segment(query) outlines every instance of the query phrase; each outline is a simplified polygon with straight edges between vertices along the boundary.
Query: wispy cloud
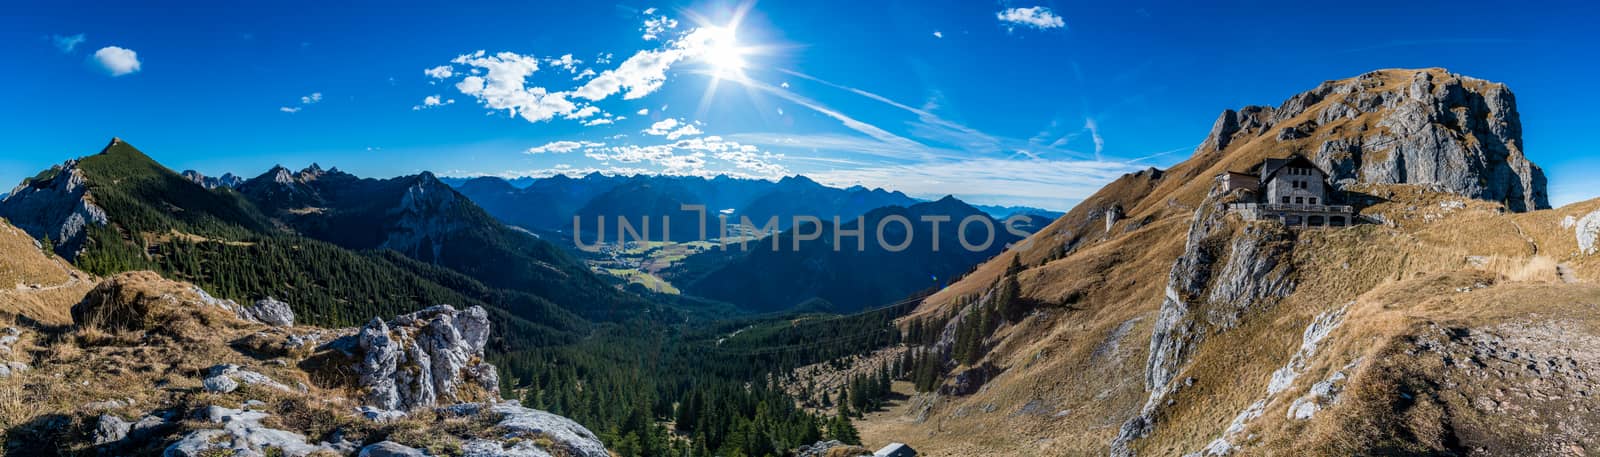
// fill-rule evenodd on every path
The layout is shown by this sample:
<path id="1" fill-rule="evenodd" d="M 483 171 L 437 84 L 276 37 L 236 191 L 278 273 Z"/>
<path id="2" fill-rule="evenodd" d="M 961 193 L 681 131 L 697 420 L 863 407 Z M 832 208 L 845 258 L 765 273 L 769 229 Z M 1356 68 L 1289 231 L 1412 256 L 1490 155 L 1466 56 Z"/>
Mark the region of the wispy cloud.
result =
<path id="1" fill-rule="evenodd" d="M 563 140 L 551 142 L 541 146 L 529 148 L 525 153 L 530 154 L 555 153 L 567 153 L 582 148 L 596 148 L 605 146 L 604 143 L 584 141 L 577 141 Z"/>
<path id="2" fill-rule="evenodd" d="M 323 94 L 320 92 L 312 92 L 314 93 L 299 97 L 299 106 L 281 106 L 279 109 L 280 112 L 289 113 L 298 113 L 305 107 L 303 106 L 319 103 L 323 98 Z"/>
<path id="3" fill-rule="evenodd" d="M 73 35 L 66 36 L 58 35 L 52 35 L 51 40 L 55 47 L 63 53 L 70 53 L 74 51 L 76 47 L 85 42 L 86 38 L 84 34 L 80 33 Z"/>

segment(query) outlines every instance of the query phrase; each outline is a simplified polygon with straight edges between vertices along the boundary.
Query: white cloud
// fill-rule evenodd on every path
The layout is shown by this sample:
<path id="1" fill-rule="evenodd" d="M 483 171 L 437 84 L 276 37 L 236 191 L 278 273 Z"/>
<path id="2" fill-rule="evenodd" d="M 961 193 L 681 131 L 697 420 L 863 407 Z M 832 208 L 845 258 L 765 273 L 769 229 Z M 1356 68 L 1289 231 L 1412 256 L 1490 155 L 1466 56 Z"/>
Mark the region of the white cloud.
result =
<path id="1" fill-rule="evenodd" d="M 675 118 L 669 118 L 654 123 L 647 129 L 642 132 L 647 134 L 659 136 L 665 135 L 681 123 Z"/>
<path id="2" fill-rule="evenodd" d="M 308 95 L 302 96 L 299 99 L 299 106 L 284 106 L 279 108 L 280 112 L 291 113 L 296 113 L 301 111 L 305 105 L 310 105 L 320 102 L 323 98 L 322 92 L 314 92 Z"/>
<path id="3" fill-rule="evenodd" d="M 670 29 L 674 29 L 679 25 L 677 20 L 663 16 L 656 16 L 646 20 L 642 28 L 643 32 L 643 39 L 648 40 L 655 40 Z M 649 15 L 653 12 L 646 12 L 645 15 Z"/>
<path id="4" fill-rule="evenodd" d="M 547 59 L 546 62 L 552 66 L 565 69 L 570 73 L 578 73 L 577 65 L 582 64 L 582 60 L 577 60 L 569 53 L 556 58 Z"/>
<path id="5" fill-rule="evenodd" d="M 93 55 L 94 60 L 113 77 L 127 75 L 141 70 L 141 63 L 135 51 L 115 46 L 107 46 L 96 51 Z"/>
<path id="6" fill-rule="evenodd" d="M 682 38 L 672 41 L 666 48 L 653 50 L 641 50 L 612 70 L 606 70 L 574 92 L 577 97 L 598 101 L 627 88 L 623 98 L 629 100 L 641 98 L 659 89 L 666 79 L 666 71 L 677 62 L 700 55 L 711 41 L 725 38 L 728 31 L 717 28 L 697 28 L 685 34 Z"/>
<path id="7" fill-rule="evenodd" d="M 1065 27 L 1064 20 L 1053 12 L 1050 8 L 1041 6 L 1023 8 L 1010 8 L 1000 11 L 996 15 L 1001 22 L 1006 23 L 1008 27 L 1025 26 L 1043 30 Z"/>
<path id="8" fill-rule="evenodd" d="M 70 53 L 74 51 L 76 47 L 86 41 L 86 36 L 82 33 L 68 36 L 54 35 L 51 37 L 53 43 L 61 52 Z"/>
<path id="9" fill-rule="evenodd" d="M 651 127 L 643 131 L 645 134 L 657 136 L 664 136 L 669 140 L 676 140 L 680 138 L 694 136 L 704 133 L 693 124 L 681 122 L 677 119 L 669 118 L 652 124 Z"/>
<path id="10" fill-rule="evenodd" d="M 592 117 L 600 113 L 600 108 L 591 105 L 590 106 L 586 106 L 576 111 L 570 113 L 565 116 L 566 119 L 582 119 Z"/>
<path id="11" fill-rule="evenodd" d="M 1105 141 L 1101 135 L 1096 121 L 1092 118 L 1086 118 L 1084 128 L 1090 132 L 1094 147 L 1094 152 L 1097 158 L 1101 155 L 1104 150 Z"/>
<path id="12" fill-rule="evenodd" d="M 442 65 L 424 70 L 425 75 L 435 79 L 446 79 L 451 77 L 455 74 L 453 68 L 447 65 Z"/>
<path id="13" fill-rule="evenodd" d="M 704 133 L 693 125 L 687 125 L 687 124 L 666 134 L 666 138 L 670 140 L 675 140 L 687 136 L 695 136 Z"/>
<path id="14" fill-rule="evenodd" d="M 642 108 L 636 112 L 637 115 L 642 116 L 648 115 L 650 109 L 646 108 Z"/>
<path id="15" fill-rule="evenodd" d="M 484 70 L 487 74 L 467 76 L 456 84 L 455 88 L 462 93 L 473 97 L 486 107 L 497 110 L 505 110 L 513 116 L 519 116 L 530 122 L 548 121 L 558 115 L 569 115 L 580 108 L 569 100 L 566 92 L 549 92 L 544 87 L 527 87 L 527 79 L 539 69 L 539 58 L 508 52 L 502 52 L 487 57 L 483 51 L 478 52 L 459 56 L 451 62 L 472 67 L 476 70 Z"/>
<path id="16" fill-rule="evenodd" d="M 425 97 L 422 104 L 413 106 L 411 110 L 415 111 L 448 105 L 455 103 L 454 99 L 443 100 L 441 95 L 436 94 Z"/>
<path id="17" fill-rule="evenodd" d="M 615 119 L 609 118 L 597 118 L 582 122 L 583 126 L 591 126 L 607 125 L 615 123 Z"/>
<path id="18" fill-rule="evenodd" d="M 943 38 L 944 36 L 942 32 L 940 31 L 933 31 L 932 35 L 937 38 Z"/>
<path id="19" fill-rule="evenodd" d="M 718 136 L 709 136 L 701 138 L 688 138 L 664 144 L 642 145 L 631 144 L 587 149 L 584 156 L 608 166 L 616 163 L 634 166 L 646 165 L 659 168 L 654 173 L 670 175 L 703 176 L 707 177 L 722 174 L 743 178 L 762 179 L 774 178 L 788 174 L 787 168 L 777 163 L 785 156 L 762 151 L 757 147 L 726 140 Z M 710 168 L 713 160 L 727 168 Z"/>
<path id="20" fill-rule="evenodd" d="M 651 7 L 646 9 L 641 13 L 648 16 L 649 15 L 653 15 L 657 10 L 657 8 L 653 7 Z"/>
<path id="21" fill-rule="evenodd" d="M 530 154 L 553 153 L 567 153 L 578 149 L 587 148 L 596 148 L 605 146 L 605 144 L 596 142 L 562 140 L 548 143 L 544 145 L 527 149 L 525 153 Z"/>
<path id="22" fill-rule="evenodd" d="M 464 76 L 453 85 L 461 93 L 472 96 L 479 104 L 494 110 L 502 110 L 531 122 L 548 121 L 558 116 L 576 120 L 592 116 L 598 109 L 589 109 L 589 103 L 599 101 L 621 92 L 626 100 L 638 99 L 653 93 L 665 83 L 668 69 L 678 62 L 701 55 L 708 44 L 717 39 L 725 39 L 727 32 L 721 28 L 694 28 L 674 39 L 663 39 L 666 43 L 660 48 L 639 51 L 616 67 L 596 74 L 591 68 L 578 73 L 577 65 L 582 63 L 570 54 L 542 60 L 552 66 L 566 69 L 577 76 L 571 79 L 575 82 L 593 75 L 579 87 L 563 90 L 554 90 L 529 83 L 532 76 L 540 70 L 541 59 L 511 52 L 501 52 L 491 55 L 482 50 L 453 58 L 452 63 L 466 66 L 465 73 L 446 67 L 451 76 Z M 613 57 L 611 53 L 601 53 L 593 60 L 598 64 L 608 64 Z M 431 76 L 444 74 L 436 67 L 424 71 Z"/>

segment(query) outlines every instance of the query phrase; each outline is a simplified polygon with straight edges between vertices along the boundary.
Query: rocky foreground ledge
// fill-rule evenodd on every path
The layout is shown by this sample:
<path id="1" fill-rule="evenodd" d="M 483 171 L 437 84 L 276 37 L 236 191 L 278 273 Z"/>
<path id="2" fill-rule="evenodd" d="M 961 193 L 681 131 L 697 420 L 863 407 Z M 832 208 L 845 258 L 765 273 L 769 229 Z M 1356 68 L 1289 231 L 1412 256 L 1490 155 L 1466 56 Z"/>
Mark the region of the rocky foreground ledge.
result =
<path id="1" fill-rule="evenodd" d="M 0 380 L 0 421 L 7 424 L 5 454 L 14 455 L 67 452 L 80 454 L 194 456 L 420 456 L 424 455 L 605 457 L 609 455 L 595 434 L 567 418 L 500 399 L 496 367 L 484 361 L 484 348 L 492 332 L 487 313 L 479 306 L 460 310 L 444 304 L 385 320 L 374 319 L 360 328 L 328 329 L 296 325 L 288 304 L 268 298 L 246 305 L 214 297 L 191 285 L 167 280 L 147 271 L 108 277 L 72 308 L 73 325 L 62 327 L 5 325 L 0 364 L 9 370 Z"/>

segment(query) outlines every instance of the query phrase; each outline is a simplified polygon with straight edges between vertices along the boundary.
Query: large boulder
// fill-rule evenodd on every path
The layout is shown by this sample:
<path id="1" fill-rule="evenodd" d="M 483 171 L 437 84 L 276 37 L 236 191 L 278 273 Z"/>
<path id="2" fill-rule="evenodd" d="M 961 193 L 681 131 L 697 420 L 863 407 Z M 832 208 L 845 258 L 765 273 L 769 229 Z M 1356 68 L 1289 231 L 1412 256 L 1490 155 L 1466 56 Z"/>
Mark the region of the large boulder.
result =
<path id="1" fill-rule="evenodd" d="M 581 425 L 567 418 L 543 411 L 522 407 L 513 401 L 492 405 L 488 411 L 501 417 L 495 428 L 502 432 L 493 439 L 473 439 L 463 445 L 463 454 L 468 457 L 518 456 L 558 455 L 576 457 L 609 457 L 610 455 L 596 435 Z"/>
<path id="2" fill-rule="evenodd" d="M 359 359 L 356 368 L 358 388 L 366 392 L 365 403 L 380 408 L 403 411 L 450 401 L 463 401 L 466 388 L 470 387 L 491 397 L 498 393 L 499 378 L 495 367 L 483 360 L 484 347 L 487 342 L 490 328 L 487 311 L 476 306 L 460 311 L 448 305 L 439 305 L 401 316 L 387 322 L 375 318 L 362 328 L 355 337 L 355 354 Z"/>
<path id="3" fill-rule="evenodd" d="M 243 318 L 278 327 L 293 327 L 295 316 L 289 305 L 281 301 L 269 297 L 257 301 L 252 305 L 238 307 L 238 313 Z"/>
<path id="4" fill-rule="evenodd" d="M 302 457 L 321 452 L 341 455 L 346 453 L 341 445 L 328 443 L 308 444 L 305 436 L 294 432 L 268 427 L 261 422 L 271 416 L 267 413 L 249 409 L 234 409 L 217 406 L 211 406 L 200 411 L 196 419 L 201 422 L 221 426 L 192 431 L 167 447 L 164 452 L 165 457 L 193 457 L 223 455 L 279 455 L 291 457 Z"/>

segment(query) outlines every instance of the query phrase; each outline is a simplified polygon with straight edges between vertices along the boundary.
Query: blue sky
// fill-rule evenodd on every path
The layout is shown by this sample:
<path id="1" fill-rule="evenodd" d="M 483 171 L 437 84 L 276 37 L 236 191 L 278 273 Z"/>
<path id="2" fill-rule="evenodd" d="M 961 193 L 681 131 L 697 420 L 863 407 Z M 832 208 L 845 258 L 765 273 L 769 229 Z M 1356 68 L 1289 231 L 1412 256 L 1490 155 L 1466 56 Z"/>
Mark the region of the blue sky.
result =
<path id="1" fill-rule="evenodd" d="M 446 175 L 542 175 L 591 171 L 772 176 L 802 173 L 829 184 L 883 186 L 925 197 L 953 194 L 970 201 L 1064 209 L 1123 172 L 1180 162 L 1201 141 L 1220 110 L 1252 104 L 1274 105 L 1319 83 L 1380 68 L 1436 66 L 1508 84 L 1517 95 L 1528 155 L 1548 172 L 1553 202 L 1559 204 L 1597 196 L 1585 179 L 1600 174 L 1600 157 L 1591 141 L 1597 114 L 1595 7 L 1579 4 L 1361 3 L 1232 2 L 1209 8 L 1182 2 L 955 1 L 810 1 L 742 2 L 487 2 L 464 6 L 414 3 L 171 2 L 140 8 L 121 2 L 54 2 L 10 7 L 1 21 L 0 134 L 7 138 L 0 179 L 9 185 L 64 159 L 92 153 L 118 135 L 173 168 L 255 176 L 277 163 L 298 168 L 312 162 L 378 178 L 429 170 Z"/>

